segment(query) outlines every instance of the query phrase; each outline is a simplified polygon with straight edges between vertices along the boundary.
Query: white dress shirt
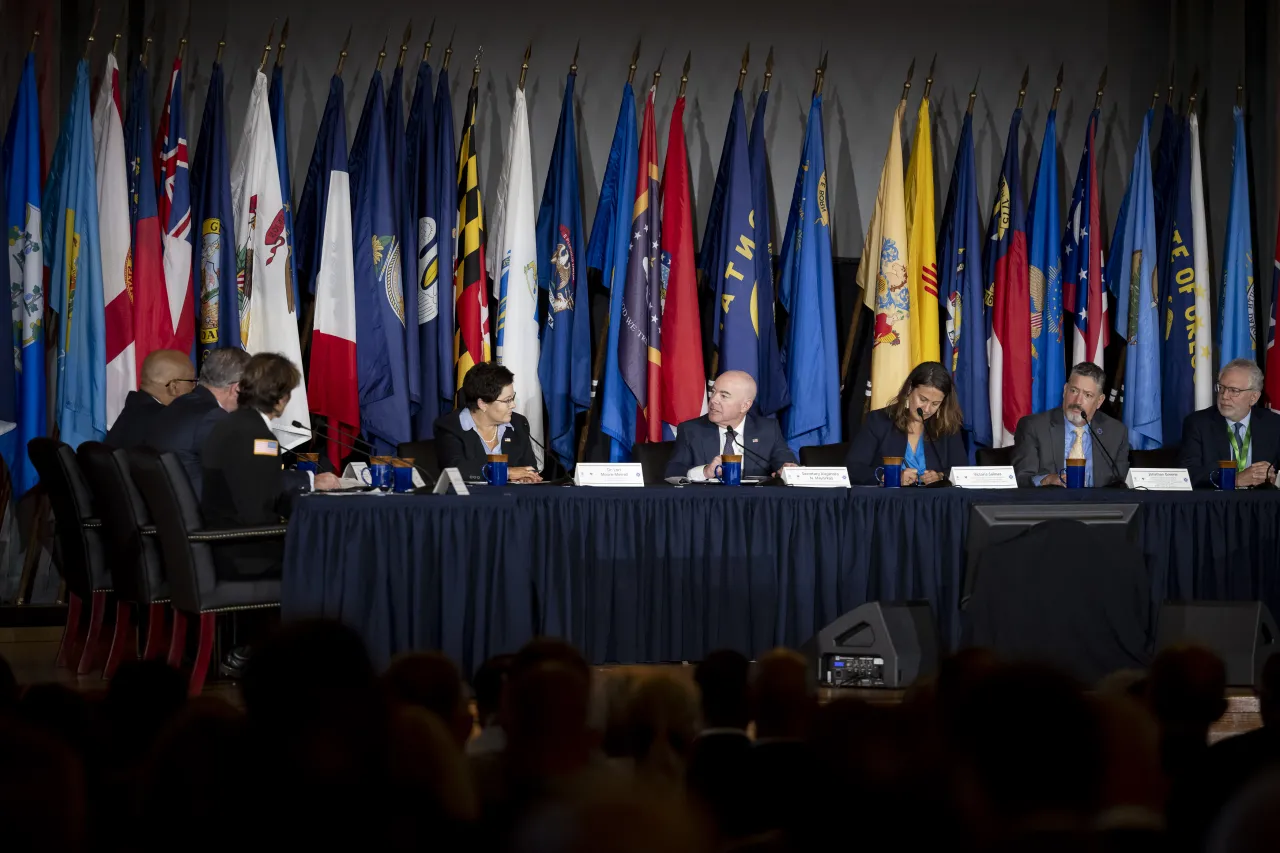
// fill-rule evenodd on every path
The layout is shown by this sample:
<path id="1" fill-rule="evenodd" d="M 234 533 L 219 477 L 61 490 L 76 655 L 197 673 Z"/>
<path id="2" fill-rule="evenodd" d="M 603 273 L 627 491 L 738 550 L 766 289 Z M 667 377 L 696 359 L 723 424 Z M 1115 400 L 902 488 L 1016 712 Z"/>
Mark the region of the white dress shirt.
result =
<path id="1" fill-rule="evenodd" d="M 704 465 L 693 467 L 686 474 L 688 480 L 698 482 L 705 482 L 712 478 L 705 477 L 704 471 L 705 465 L 710 463 L 709 459 Z M 735 443 L 745 447 L 746 441 L 745 430 L 746 416 L 744 416 L 740 423 L 733 427 L 735 434 Z M 718 425 L 718 448 L 722 451 L 726 441 L 727 425 Z"/>

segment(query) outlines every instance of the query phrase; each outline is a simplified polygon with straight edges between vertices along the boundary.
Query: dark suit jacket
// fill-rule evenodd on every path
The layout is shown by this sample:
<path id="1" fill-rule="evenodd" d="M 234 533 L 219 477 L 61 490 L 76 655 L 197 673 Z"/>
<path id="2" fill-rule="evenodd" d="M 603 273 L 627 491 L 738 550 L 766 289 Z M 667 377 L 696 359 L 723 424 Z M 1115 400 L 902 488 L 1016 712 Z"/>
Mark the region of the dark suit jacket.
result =
<path id="1" fill-rule="evenodd" d="M 907 448 L 907 435 L 895 427 L 886 407 L 870 413 L 851 442 L 846 461 L 852 484 L 877 485 L 875 470 L 882 466 L 884 457 L 905 457 Z M 952 467 L 968 465 L 968 458 L 961 433 L 932 440 L 923 438 L 926 469 L 947 475 Z"/>
<path id="2" fill-rule="evenodd" d="M 749 411 L 745 419 L 746 450 L 738 449 L 743 457 L 743 476 L 771 476 L 787 463 L 796 463 L 796 457 L 785 441 L 777 421 L 772 418 L 752 415 Z M 666 470 L 666 477 L 684 477 L 691 468 L 708 465 L 723 449 L 718 426 L 710 422 L 708 415 L 679 424 L 674 448 Z"/>
<path id="3" fill-rule="evenodd" d="M 1065 468 L 1065 419 L 1061 406 L 1051 410 L 1023 417 L 1016 427 L 1013 465 L 1019 487 L 1033 487 L 1033 477 L 1055 473 Z M 1127 428 L 1118 421 L 1098 411 L 1091 421 L 1094 486 L 1101 487 L 1115 482 L 1124 483 L 1129 467 L 1129 442 Z M 1107 449 L 1115 460 L 1115 472 L 1106 454 Z"/>
<path id="4" fill-rule="evenodd" d="M 134 390 L 128 393 L 124 406 L 103 442 L 114 448 L 129 449 L 145 445 L 154 419 L 157 415 L 165 410 L 165 406 L 147 392 Z"/>
<path id="5" fill-rule="evenodd" d="M 281 456 L 267 452 L 266 442 L 277 443 L 276 437 L 258 412 L 248 408 L 241 408 L 220 420 L 211 430 L 201 449 L 203 480 L 201 508 L 205 524 L 216 529 L 278 524 L 289 511 L 291 499 L 309 488 L 310 480 L 304 472 L 284 471 Z M 231 577 L 258 577 L 281 572 L 284 544 L 283 539 L 215 546 L 214 557 L 220 574 Z"/>
<path id="6" fill-rule="evenodd" d="M 1179 466 L 1187 468 L 1194 486 L 1207 487 L 1211 485 L 1209 477 L 1212 470 L 1218 467 L 1219 462 L 1233 458 L 1225 419 L 1214 406 L 1191 413 L 1184 421 L 1182 441 L 1179 458 Z M 1274 466 L 1280 466 L 1280 416 L 1262 406 L 1254 406 L 1250 419 L 1252 462 L 1269 462 Z"/>
<path id="7" fill-rule="evenodd" d="M 156 450 L 173 452 L 180 458 L 196 495 L 202 494 L 203 475 L 201 463 L 201 452 L 205 441 L 216 424 L 229 415 L 221 408 L 212 392 L 203 386 L 198 386 L 195 390 L 174 400 L 169 406 L 163 408 L 151 421 L 145 443 Z"/>
<path id="8" fill-rule="evenodd" d="M 487 461 L 488 450 L 475 430 L 464 430 L 460 421 L 461 410 L 456 410 L 439 417 L 434 424 L 437 455 L 440 468 L 456 467 L 466 480 L 483 480 L 482 468 Z M 522 415 L 513 412 L 510 428 L 504 434 L 500 453 L 507 454 L 509 467 L 537 467 L 527 419 Z"/>

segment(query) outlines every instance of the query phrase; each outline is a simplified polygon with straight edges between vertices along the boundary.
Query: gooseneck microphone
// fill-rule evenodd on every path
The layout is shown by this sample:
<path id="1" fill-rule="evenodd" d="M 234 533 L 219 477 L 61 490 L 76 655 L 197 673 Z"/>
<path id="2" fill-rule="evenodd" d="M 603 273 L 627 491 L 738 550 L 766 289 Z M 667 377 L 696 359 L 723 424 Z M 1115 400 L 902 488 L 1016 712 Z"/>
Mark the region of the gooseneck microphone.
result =
<path id="1" fill-rule="evenodd" d="M 741 441 L 740 437 L 735 434 L 734 443 L 746 453 L 751 455 L 763 463 L 766 476 L 771 477 L 775 476 L 776 472 L 772 470 L 772 463 L 770 459 L 749 448 Z"/>
<path id="2" fill-rule="evenodd" d="M 1117 463 L 1102 439 L 1102 433 L 1101 428 L 1095 428 L 1082 408 L 1080 412 L 1086 428 L 1092 432 L 1097 440 L 1097 444 L 1101 447 L 1110 466 L 1114 477 L 1113 485 L 1122 488 L 1126 487 L 1124 480 L 1120 476 Z"/>
<path id="3" fill-rule="evenodd" d="M 297 420 L 293 420 L 291 426 L 309 433 L 314 437 L 326 440 L 332 440 L 340 446 L 354 453 L 373 455 L 373 447 L 358 437 L 351 437 L 367 446 L 362 448 L 343 440 L 344 434 L 340 429 L 334 430 L 327 430 L 322 434 L 308 427 Z"/>

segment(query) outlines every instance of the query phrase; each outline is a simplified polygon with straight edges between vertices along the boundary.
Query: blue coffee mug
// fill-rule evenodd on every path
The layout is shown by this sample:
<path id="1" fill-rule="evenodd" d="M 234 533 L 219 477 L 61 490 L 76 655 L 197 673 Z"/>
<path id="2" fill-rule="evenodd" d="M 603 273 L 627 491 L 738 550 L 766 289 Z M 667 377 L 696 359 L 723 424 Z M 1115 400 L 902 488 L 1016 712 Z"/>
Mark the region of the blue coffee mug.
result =
<path id="1" fill-rule="evenodd" d="M 1210 472 L 1210 483 L 1219 490 L 1232 490 L 1236 489 L 1237 467 L 1234 460 L 1224 460 L 1219 463 L 1219 468 Z"/>
<path id="2" fill-rule="evenodd" d="M 362 473 L 362 480 L 371 487 L 388 491 L 392 485 L 391 465 L 384 461 L 371 462 Z M 377 457 L 380 461 L 383 457 Z"/>
<path id="3" fill-rule="evenodd" d="M 508 455 L 491 455 L 487 456 L 488 461 L 482 468 L 482 475 L 488 484 L 496 486 L 504 486 L 508 484 Z"/>
<path id="4" fill-rule="evenodd" d="M 1086 477 L 1086 461 L 1082 459 L 1068 459 L 1065 474 L 1064 480 L 1066 488 L 1076 489 L 1085 487 Z"/>
<path id="5" fill-rule="evenodd" d="M 302 453 L 297 455 L 297 459 L 296 470 L 315 474 L 319 472 L 318 465 L 318 458 L 319 454 L 311 453 Z"/>
<path id="6" fill-rule="evenodd" d="M 742 465 L 742 457 L 738 455 L 723 455 L 722 464 L 715 467 L 715 475 L 724 485 L 735 486 L 741 485 Z"/>
<path id="7" fill-rule="evenodd" d="M 394 486 L 395 493 L 408 493 L 414 490 L 413 476 L 414 470 L 409 464 L 398 466 L 393 466 L 392 470 Z"/>
<path id="8" fill-rule="evenodd" d="M 876 469 L 876 477 L 881 486 L 887 488 L 901 488 L 902 457 L 884 457 L 883 466 Z"/>

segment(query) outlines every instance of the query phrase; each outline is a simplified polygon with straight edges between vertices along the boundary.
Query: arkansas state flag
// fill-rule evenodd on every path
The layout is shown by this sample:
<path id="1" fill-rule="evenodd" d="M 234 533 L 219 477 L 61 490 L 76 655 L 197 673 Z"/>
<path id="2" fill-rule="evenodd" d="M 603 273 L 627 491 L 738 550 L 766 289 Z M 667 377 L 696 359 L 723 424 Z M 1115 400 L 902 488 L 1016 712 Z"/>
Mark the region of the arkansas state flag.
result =
<path id="1" fill-rule="evenodd" d="M 159 166 L 162 184 L 159 200 L 159 218 L 163 227 L 164 277 L 172 334 L 169 348 L 184 352 L 193 352 L 195 313 L 192 282 L 191 202 L 188 148 L 185 132 L 185 118 L 182 107 L 181 58 L 175 58 L 159 133 Z"/>
<path id="2" fill-rule="evenodd" d="M 334 75 L 296 218 L 299 229 L 297 244 L 302 258 L 298 268 L 315 279 L 304 283 L 315 294 L 314 325 L 310 348 L 308 397 L 312 413 L 328 419 L 328 454 L 337 469 L 342 454 L 337 435 L 359 435 L 359 411 L 351 199 L 347 157 L 343 83 L 341 77 Z"/>
<path id="3" fill-rule="evenodd" d="M 118 65 L 113 54 L 109 54 L 94 109 L 93 124 L 105 313 L 106 357 L 106 422 L 109 430 L 123 406 L 128 392 L 137 388 L 132 308 L 128 290 L 128 268 L 131 239 L 129 224 L 128 190 Z"/>

